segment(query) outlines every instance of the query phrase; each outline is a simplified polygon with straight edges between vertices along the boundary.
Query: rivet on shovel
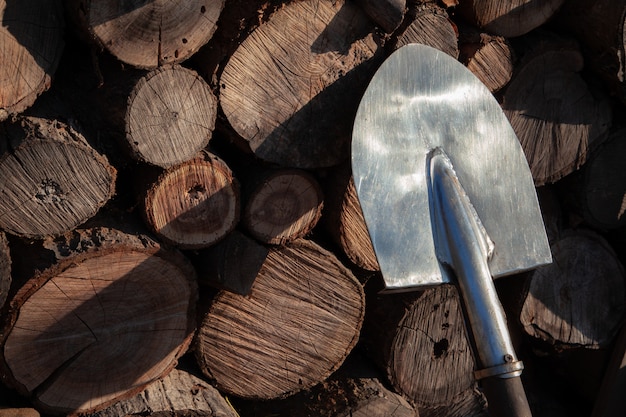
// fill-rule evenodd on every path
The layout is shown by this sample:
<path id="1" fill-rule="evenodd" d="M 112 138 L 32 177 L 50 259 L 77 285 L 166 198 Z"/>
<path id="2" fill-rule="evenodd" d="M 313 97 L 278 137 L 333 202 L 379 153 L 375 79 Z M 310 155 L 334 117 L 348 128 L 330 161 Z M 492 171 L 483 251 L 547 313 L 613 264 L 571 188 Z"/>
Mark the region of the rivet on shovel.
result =
<path id="1" fill-rule="evenodd" d="M 474 374 L 480 381 L 493 417 L 530 417 L 531 413 L 520 377 L 524 366 L 516 357 L 507 327 L 505 314 L 497 296 L 493 278 L 522 272 L 551 262 L 551 255 L 530 170 L 518 139 L 496 100 L 485 86 L 464 66 L 446 54 L 428 46 L 413 44 L 398 49 L 379 68 L 361 100 L 354 124 L 352 143 L 352 169 L 357 192 L 387 291 L 407 291 L 454 281 L 459 288 L 478 369 Z"/>

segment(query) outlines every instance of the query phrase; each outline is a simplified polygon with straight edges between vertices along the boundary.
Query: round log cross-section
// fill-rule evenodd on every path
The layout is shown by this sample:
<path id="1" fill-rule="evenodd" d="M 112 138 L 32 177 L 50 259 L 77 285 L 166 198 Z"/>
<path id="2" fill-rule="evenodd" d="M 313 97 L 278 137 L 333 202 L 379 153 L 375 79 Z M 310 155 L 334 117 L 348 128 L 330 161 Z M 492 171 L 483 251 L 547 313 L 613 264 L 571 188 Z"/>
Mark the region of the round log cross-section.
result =
<path id="1" fill-rule="evenodd" d="M 178 359 L 186 350 L 193 334 L 195 303 L 197 291 L 193 269 L 181 254 L 164 250 L 146 236 L 127 235 L 109 228 L 73 232 L 70 236 L 53 241 L 49 247 L 58 256 L 55 264 L 29 280 L 10 302 L 2 335 L 2 366 L 5 380 L 45 412 L 72 414 L 87 413 L 104 407 L 121 398 L 133 395 L 151 382 L 162 377 L 174 367 Z"/>
<path id="2" fill-rule="evenodd" d="M 209 1 L 203 0 L 143 0 L 139 1 L 81 0 L 69 0 L 68 9 L 82 31 L 87 33 L 88 38 L 107 50 L 114 56 L 121 61 L 138 68 L 152 69 L 168 63 L 180 63 L 188 58 L 211 39 L 216 29 L 216 24 L 224 5 L 224 0 Z"/>
<path id="3" fill-rule="evenodd" d="M 279 398 L 311 387 L 323 381 L 340 366 L 357 342 L 364 317 L 364 293 L 361 285 L 352 274 L 329 252 L 309 241 L 299 240 L 288 245 L 275 247 L 269 253 L 256 278 L 249 295 L 243 296 L 225 291 L 218 294 L 203 321 L 197 335 L 196 356 L 203 372 L 215 381 L 220 390 L 243 398 L 258 399 Z"/>
<path id="4" fill-rule="evenodd" d="M 194 71 L 176 65 L 160 68 L 149 72 L 136 83 L 128 99 L 125 121 L 126 138 L 132 154 L 137 159 L 148 163 L 166 168 L 190 159 L 207 145 L 214 129 L 217 112 L 217 100 L 204 80 Z"/>
<path id="5" fill-rule="evenodd" d="M 240 214 L 239 203 L 239 186 L 230 169 L 219 157 L 203 151 L 202 156 L 171 168 L 161 175 L 148 191 L 144 201 L 145 216 L 148 224 L 158 235 L 170 243 L 186 249 L 195 249 L 209 246 L 220 240 L 238 224 Z"/>

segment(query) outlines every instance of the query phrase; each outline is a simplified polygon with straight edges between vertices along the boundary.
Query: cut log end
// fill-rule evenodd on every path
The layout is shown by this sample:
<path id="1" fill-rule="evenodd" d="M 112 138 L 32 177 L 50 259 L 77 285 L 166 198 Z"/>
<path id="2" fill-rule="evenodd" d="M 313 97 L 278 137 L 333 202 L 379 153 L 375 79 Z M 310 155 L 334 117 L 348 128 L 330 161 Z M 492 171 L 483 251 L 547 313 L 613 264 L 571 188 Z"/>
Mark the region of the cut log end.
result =
<path id="1" fill-rule="evenodd" d="M 196 293 L 193 270 L 181 257 L 160 252 L 157 244 L 144 239 L 136 239 L 134 245 L 128 246 L 130 239 L 121 244 L 116 234 L 110 243 L 98 248 L 95 240 L 85 252 L 75 252 L 30 280 L 11 301 L 2 348 L 3 367 L 11 385 L 30 398 L 43 410 L 53 413 L 83 413 L 101 408 L 120 398 L 133 394 L 171 370 L 190 343 L 193 328 Z M 58 245 L 68 245 L 62 238 Z"/>
<path id="2" fill-rule="evenodd" d="M 209 246 L 220 240 L 238 224 L 240 214 L 239 203 L 239 187 L 229 167 L 215 155 L 203 152 L 204 158 L 197 158 L 167 170 L 148 191 L 144 201 L 145 215 L 148 225 L 158 234 L 169 242 L 185 249 L 195 249 Z"/>

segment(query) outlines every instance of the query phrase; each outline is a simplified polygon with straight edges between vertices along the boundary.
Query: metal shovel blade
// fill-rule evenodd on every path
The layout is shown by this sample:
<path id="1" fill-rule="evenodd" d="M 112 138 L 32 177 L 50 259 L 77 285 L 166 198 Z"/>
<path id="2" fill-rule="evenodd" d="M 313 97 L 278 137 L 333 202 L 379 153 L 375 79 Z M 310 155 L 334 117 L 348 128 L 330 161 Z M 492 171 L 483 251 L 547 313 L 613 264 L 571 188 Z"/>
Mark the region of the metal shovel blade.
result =
<path id="1" fill-rule="evenodd" d="M 360 103 L 353 128 L 352 147 L 352 165 L 354 181 L 366 223 L 385 282 L 387 291 L 404 291 L 453 281 L 452 273 L 446 265 L 446 250 L 439 245 L 436 230 L 439 221 L 429 190 L 431 155 L 436 151 L 446 155 L 483 232 L 488 252 L 488 268 L 493 278 L 528 270 L 551 262 L 551 254 L 531 174 L 520 143 L 498 103 L 487 88 L 463 65 L 445 53 L 424 45 L 410 44 L 395 51 L 376 72 Z"/>

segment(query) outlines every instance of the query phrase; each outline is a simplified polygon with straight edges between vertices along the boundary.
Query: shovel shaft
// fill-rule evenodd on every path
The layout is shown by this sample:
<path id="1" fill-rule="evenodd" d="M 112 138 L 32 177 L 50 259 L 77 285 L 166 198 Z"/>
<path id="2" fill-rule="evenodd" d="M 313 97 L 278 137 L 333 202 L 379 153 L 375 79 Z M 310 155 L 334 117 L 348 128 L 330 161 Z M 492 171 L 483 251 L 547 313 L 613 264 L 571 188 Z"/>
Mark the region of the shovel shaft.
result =
<path id="1" fill-rule="evenodd" d="M 434 216 L 439 219 L 435 225 L 437 252 L 441 262 L 447 265 L 453 270 L 458 284 L 466 315 L 466 319 L 473 343 L 476 359 L 481 369 L 476 373 L 477 377 L 484 380 L 489 388 L 485 392 L 489 404 L 496 404 L 518 398 L 524 399 L 511 404 L 511 409 L 503 413 L 490 413 L 495 417 L 530 417 L 525 394 L 519 379 L 523 367 L 521 362 L 517 360 L 508 330 L 504 311 L 499 301 L 488 264 L 492 244 L 455 173 L 451 162 L 442 150 L 436 149 L 430 154 L 430 178 Z M 512 412 L 519 409 L 518 413 Z"/>

